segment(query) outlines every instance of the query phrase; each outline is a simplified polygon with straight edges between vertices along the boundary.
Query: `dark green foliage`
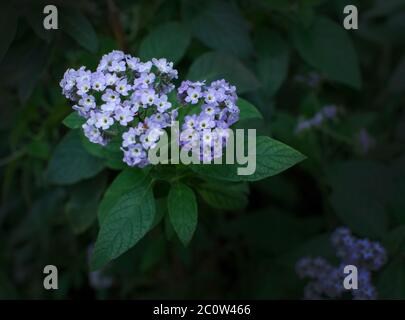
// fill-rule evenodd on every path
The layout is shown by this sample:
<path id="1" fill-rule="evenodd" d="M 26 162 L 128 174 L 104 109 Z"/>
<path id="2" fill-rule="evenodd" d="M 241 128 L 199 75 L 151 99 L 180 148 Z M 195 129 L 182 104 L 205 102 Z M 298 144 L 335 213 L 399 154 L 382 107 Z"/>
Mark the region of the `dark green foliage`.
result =
<path id="1" fill-rule="evenodd" d="M 82 144 L 79 131 L 75 130 L 67 134 L 56 147 L 50 160 L 47 172 L 47 178 L 51 183 L 63 185 L 69 184 L 73 184 L 82 180 L 92 177 L 101 171 L 104 167 L 103 161 L 93 156 L 86 151 Z"/>
<path id="2" fill-rule="evenodd" d="M 170 22 L 159 26 L 151 32 L 148 36 L 144 38 L 140 46 L 139 55 L 142 60 L 150 60 L 153 58 L 164 58 L 175 63 L 181 59 L 185 53 L 190 42 L 190 33 L 186 26 L 176 22 Z"/>
<path id="3" fill-rule="evenodd" d="M 350 39 L 345 30 L 339 25 L 324 17 L 318 17 L 310 28 L 306 28 L 301 25 L 296 26 L 292 34 L 293 41 L 299 53 L 306 62 L 320 71 L 328 78 L 351 86 L 360 90 L 361 80 L 357 55 Z"/>
<path id="4" fill-rule="evenodd" d="M 225 79 L 236 86 L 238 88 L 238 92 L 242 93 L 260 88 L 260 83 L 252 71 L 247 68 L 241 61 L 231 55 L 219 52 L 208 52 L 198 57 L 191 66 L 188 73 L 187 78 L 194 81 L 199 81 L 203 80 L 212 81 L 216 79 Z"/>
<path id="5" fill-rule="evenodd" d="M 239 172 L 241 165 L 237 163 L 233 164 L 225 164 L 225 156 L 223 156 L 223 164 L 216 164 L 206 165 L 202 164 L 198 165 L 192 165 L 192 170 L 200 174 L 221 180 L 232 181 L 254 181 L 261 180 L 279 173 L 287 169 L 305 159 L 305 158 L 302 154 L 278 141 L 272 139 L 268 137 L 258 136 L 256 143 L 256 169 L 254 173 L 242 175 Z M 248 148 L 248 146 L 245 146 L 249 153 L 253 153 Z"/>
<path id="6" fill-rule="evenodd" d="M 100 214 L 105 215 L 100 221 L 100 231 L 95 246 L 91 262 L 91 270 L 99 269 L 112 259 L 116 258 L 126 251 L 138 242 L 150 229 L 154 220 L 155 212 L 155 203 L 153 198 L 152 187 L 153 182 L 148 175 L 140 171 L 131 171 L 127 170 L 120 174 L 129 176 L 124 178 L 123 176 L 111 186 L 101 204 L 100 210 Z M 125 180 L 129 178 L 131 182 Z"/>
<path id="7" fill-rule="evenodd" d="M 192 189 L 183 184 L 177 183 L 172 186 L 168 196 L 168 210 L 171 223 L 179 238 L 184 245 L 187 245 L 190 241 L 194 233 L 197 226 L 197 207 L 196 198 L 194 193 Z"/>
<path id="8" fill-rule="evenodd" d="M 57 2 L 60 30 L 44 30 L 43 25 L 43 3 L 38 1 L 9 1 L 0 5 L 0 91 L 2 97 L 0 111 L 0 299 L 20 299 L 111 298 L 115 299 L 160 298 L 223 298 L 302 299 L 305 283 L 298 278 L 294 267 L 299 258 L 321 256 L 336 265 L 338 260 L 330 244 L 330 234 L 337 226 L 348 226 L 356 236 L 381 242 L 388 252 L 388 263 L 372 277 L 381 299 L 405 299 L 405 125 L 404 96 L 405 82 L 404 1 L 279 0 L 233 1 L 175 0 L 107 1 Z M 256 173 L 246 176 L 237 175 L 237 165 L 162 165 L 140 169 L 128 168 L 122 161 L 119 132 L 115 132 L 106 148 L 87 142 L 81 128 L 83 123 L 62 95 L 59 82 L 67 68 L 96 68 L 101 55 L 113 50 L 122 50 L 144 60 L 164 57 L 174 62 L 179 72 L 178 84 L 185 79 L 210 81 L 224 78 L 237 87 L 240 120 L 234 128 L 257 129 Z M 59 266 L 59 289 L 56 293 L 43 290 L 43 267 L 49 264 Z M 328 104 L 337 106 L 336 116 L 306 130 L 297 130 L 299 121 L 316 118 Z M 359 11 L 359 30 L 345 30 L 342 25 L 345 4 L 355 4 Z M 113 279 L 113 285 L 103 289 L 91 281 L 88 273 L 97 269 L 102 275 Z M 180 118 L 194 111 L 182 110 Z M 177 104 L 173 94 L 169 101 Z"/>

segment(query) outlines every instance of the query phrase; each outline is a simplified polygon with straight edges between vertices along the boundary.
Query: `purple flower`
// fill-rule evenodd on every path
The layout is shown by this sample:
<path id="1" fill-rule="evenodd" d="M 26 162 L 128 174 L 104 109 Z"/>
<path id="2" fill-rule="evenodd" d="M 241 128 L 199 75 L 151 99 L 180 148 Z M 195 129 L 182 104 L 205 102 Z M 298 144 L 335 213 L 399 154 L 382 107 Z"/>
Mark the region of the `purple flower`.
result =
<path id="1" fill-rule="evenodd" d="M 96 113 L 96 119 L 95 126 L 100 129 L 106 130 L 110 128 L 113 124 L 114 123 L 114 119 L 112 118 L 110 113 L 105 113 L 99 112 L 101 113 Z"/>
<path id="2" fill-rule="evenodd" d="M 334 119 L 336 116 L 338 111 L 336 106 L 334 105 L 326 105 L 328 106 L 324 106 L 321 111 L 323 115 L 326 119 Z"/>
<path id="3" fill-rule="evenodd" d="M 137 143 L 137 136 L 141 135 L 140 134 L 139 131 L 135 128 L 130 128 L 127 132 L 123 133 L 122 137 L 123 139 L 122 145 L 124 148 L 128 147 Z"/>
<path id="4" fill-rule="evenodd" d="M 81 117 L 88 118 L 89 116 L 89 111 L 83 106 L 78 105 L 74 105 L 73 104 L 72 109 L 78 112 Z"/>
<path id="5" fill-rule="evenodd" d="M 101 91 L 105 90 L 106 86 L 106 79 L 105 75 L 101 72 L 96 72 L 92 74 L 91 81 L 91 88 L 97 91 Z"/>
<path id="6" fill-rule="evenodd" d="M 214 117 L 216 113 L 217 113 L 221 110 L 219 108 L 214 106 L 215 105 L 204 105 L 202 106 L 202 110 L 207 116 L 212 117 Z"/>
<path id="7" fill-rule="evenodd" d="M 173 72 L 173 62 L 169 62 L 165 59 L 164 58 L 158 59 L 153 58 L 152 61 L 152 62 L 157 68 L 161 73 L 165 73 L 167 74 Z"/>
<path id="8" fill-rule="evenodd" d="M 338 267 L 334 267 L 321 257 L 313 258 L 305 257 L 299 260 L 296 265 L 296 272 L 300 278 L 307 278 L 311 279 L 304 291 L 304 297 L 307 299 L 338 298 L 344 293 L 343 282 L 345 275 L 343 271 L 346 265 L 355 265 L 358 269 L 358 289 L 352 290 L 353 299 L 376 299 L 377 295 L 376 289 L 371 282 L 371 271 L 375 271 L 381 268 L 386 262 L 386 253 L 384 248 L 377 242 L 372 242 L 367 239 L 359 239 L 354 237 L 348 228 L 343 227 L 335 230 L 331 237 L 331 242 L 336 251 L 336 255 L 342 260 Z"/>
<path id="9" fill-rule="evenodd" d="M 144 90 L 141 96 L 141 100 L 142 104 L 146 105 L 150 105 L 149 106 L 154 104 L 156 98 L 155 91 L 152 89 L 147 89 L 149 90 Z"/>
<path id="10" fill-rule="evenodd" d="M 136 144 L 128 147 L 128 149 L 123 149 L 124 153 L 124 156 L 123 161 L 132 167 L 135 166 L 144 167 L 147 163 L 146 152 L 145 152 L 140 144 Z"/>
<path id="11" fill-rule="evenodd" d="M 123 126 L 127 126 L 129 122 L 133 121 L 134 119 L 134 117 L 132 111 L 128 108 L 123 107 L 119 107 L 115 109 L 115 113 L 114 118 Z"/>
<path id="12" fill-rule="evenodd" d="M 183 81 L 177 91 L 177 96 L 181 106 L 178 107 L 168 99 L 168 95 L 175 87 L 171 80 L 178 78 L 177 70 L 173 69 L 173 63 L 163 58 L 144 62 L 137 58 L 116 50 L 102 56 L 95 72 L 88 70 L 83 66 L 77 70 L 68 69 L 60 82 L 62 92 L 66 97 L 74 102 L 73 108 L 78 114 L 86 119 L 83 129 L 85 135 L 91 142 L 106 145 L 109 141 L 104 137 L 114 135 L 124 127 L 130 127 L 122 136 L 123 161 L 130 166 L 143 167 L 149 163 L 147 156 L 148 149 L 155 147 L 164 131 L 175 123 L 180 113 L 180 108 L 188 108 L 202 101 L 202 105 L 197 107 L 198 111 L 193 114 L 188 114 L 181 125 L 181 144 L 186 148 L 200 145 L 199 154 L 201 159 L 210 159 L 221 156 L 224 145 L 228 138 L 227 128 L 239 119 L 239 109 L 236 104 L 237 100 L 236 89 L 224 80 L 213 81 L 209 86 L 203 81 L 199 82 Z M 115 130 L 109 130 L 113 125 Z"/>
<path id="13" fill-rule="evenodd" d="M 79 104 L 84 107 L 86 111 L 90 111 L 92 109 L 96 108 L 96 104 L 94 96 L 89 95 L 85 95 L 79 100 Z"/>
<path id="14" fill-rule="evenodd" d="M 164 132 L 160 129 L 156 128 L 151 128 L 153 129 L 148 129 L 144 134 L 140 136 L 140 140 L 142 144 L 142 146 L 146 149 L 148 149 L 156 147 L 156 145 L 160 137 L 163 133 Z"/>
<path id="15" fill-rule="evenodd" d="M 208 87 L 204 82 L 199 82 L 183 81 L 177 92 L 178 97 L 183 104 L 195 104 L 199 99 L 203 97 L 205 102 L 210 101 L 210 103 L 201 105 L 201 113 L 186 116 L 182 128 L 185 132 L 181 139 L 182 145 L 187 151 L 196 144 L 195 139 L 191 139 L 189 145 L 185 137 L 190 136 L 190 132 L 196 131 L 199 136 L 198 141 L 201 147 L 200 154 L 200 159 L 207 161 L 222 156 L 222 151 L 226 144 L 228 134 L 226 131 L 230 126 L 239 120 L 239 109 L 236 104 L 237 99 L 235 87 L 231 86 L 224 80 L 213 81 Z M 221 129 L 221 133 L 226 132 L 226 136 L 217 134 L 216 128 Z"/>
<path id="16" fill-rule="evenodd" d="M 114 73 L 106 73 L 105 76 L 105 81 L 107 85 L 111 86 L 115 84 L 118 80 L 118 78 L 116 74 Z"/>
<path id="17" fill-rule="evenodd" d="M 303 131 L 310 129 L 314 127 L 320 127 L 325 121 L 326 120 L 331 120 L 336 118 L 338 113 L 338 110 L 336 106 L 332 105 L 326 105 L 318 112 L 311 118 L 307 119 L 301 119 L 299 120 L 297 125 L 295 131 L 297 134 Z"/>
<path id="18" fill-rule="evenodd" d="M 77 86 L 76 84 L 78 91 L 77 89 L 77 94 L 80 96 L 86 95 L 89 91 L 91 87 L 91 85 L 90 80 L 77 80 Z"/>
<path id="19" fill-rule="evenodd" d="M 160 96 L 155 103 L 157 106 L 158 111 L 161 112 L 161 113 L 166 111 L 171 108 L 171 104 L 168 100 L 168 99 L 167 95 L 162 95 L 164 96 Z"/>
<path id="20" fill-rule="evenodd" d="M 120 94 L 124 96 L 126 96 L 128 95 L 128 91 L 131 90 L 131 86 L 127 84 L 127 80 L 125 79 L 121 79 L 123 80 L 119 80 L 116 84 L 116 91 Z"/>
<path id="21" fill-rule="evenodd" d="M 143 62 L 138 63 L 136 72 L 137 70 L 140 73 L 149 73 L 151 70 L 152 66 L 152 62 L 148 61 L 149 62 L 141 63 Z"/>
<path id="22" fill-rule="evenodd" d="M 107 103 L 112 104 L 116 104 L 120 103 L 120 97 L 118 93 L 111 89 L 107 89 L 105 93 L 102 95 L 101 99 Z"/>
<path id="23" fill-rule="evenodd" d="M 86 123 L 82 125 L 85 136 L 90 140 L 90 141 L 97 144 L 104 145 L 106 144 L 106 140 L 104 139 L 100 130 L 94 126 L 87 123 Z"/>
<path id="24" fill-rule="evenodd" d="M 126 61 L 127 65 L 131 70 L 136 71 L 138 69 L 138 65 L 140 61 L 140 59 L 136 57 L 133 57 L 129 55 L 126 56 Z"/>
<path id="25" fill-rule="evenodd" d="M 215 104 L 217 101 L 217 90 L 213 88 L 209 88 L 204 94 L 205 102 L 208 104 Z"/>
<path id="26" fill-rule="evenodd" d="M 373 242 L 367 239 L 358 239 L 352 235 L 349 229 L 345 228 L 338 228 L 332 235 L 331 239 L 338 256 L 345 263 L 363 267 L 373 271 L 381 268 L 386 262 L 387 258 L 385 250 L 378 242 Z"/>
<path id="27" fill-rule="evenodd" d="M 195 87 L 197 88 L 188 88 L 187 93 L 187 97 L 186 95 L 185 101 L 189 103 L 194 104 L 198 103 L 199 99 L 201 96 L 201 91 L 200 87 Z"/>
<path id="28" fill-rule="evenodd" d="M 202 113 L 198 118 L 198 129 L 203 130 L 207 129 L 214 128 L 216 124 L 213 118 L 209 116 L 204 113 Z"/>
<path id="29" fill-rule="evenodd" d="M 157 113 L 150 116 L 150 117 L 145 119 L 145 123 L 147 124 L 148 128 L 155 128 L 162 129 L 168 127 L 170 124 L 170 118 L 169 114 L 165 113 Z"/>

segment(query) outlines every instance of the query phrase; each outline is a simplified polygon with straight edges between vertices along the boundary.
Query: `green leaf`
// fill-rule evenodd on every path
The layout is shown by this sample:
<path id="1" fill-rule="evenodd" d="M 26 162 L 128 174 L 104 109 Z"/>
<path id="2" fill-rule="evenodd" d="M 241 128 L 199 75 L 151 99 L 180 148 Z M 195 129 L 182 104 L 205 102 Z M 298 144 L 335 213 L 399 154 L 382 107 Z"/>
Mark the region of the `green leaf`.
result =
<path id="1" fill-rule="evenodd" d="M 236 58 L 230 55 L 224 53 L 214 52 L 209 52 L 198 57 L 190 67 L 187 78 L 194 81 L 203 80 L 207 80 L 207 82 L 220 79 L 225 79 L 233 85 L 237 86 L 237 91 L 241 93 L 258 89 L 260 85 L 259 81 L 253 73 Z"/>
<path id="2" fill-rule="evenodd" d="M 202 12 L 198 13 L 191 23 L 193 34 L 208 47 L 219 51 L 223 51 L 243 58 L 251 54 L 253 50 L 253 46 L 249 34 L 248 26 L 246 22 L 236 6 L 232 3 L 220 1 L 210 1 L 204 5 Z"/>
<path id="3" fill-rule="evenodd" d="M 388 216 L 386 210 L 386 204 L 391 196 L 393 188 L 391 173 L 388 168 L 381 164 L 369 161 L 348 161 L 333 165 L 327 171 L 327 180 L 332 189 L 332 193 L 330 197 L 331 204 L 339 218 L 356 233 L 362 236 L 378 238 L 382 238 L 386 233 L 388 226 Z"/>
<path id="4" fill-rule="evenodd" d="M 0 62 L 2 61 L 7 52 L 10 45 L 14 39 L 16 34 L 18 23 L 18 16 L 10 4 L 5 6 L 2 4 L 0 11 Z"/>
<path id="5" fill-rule="evenodd" d="M 116 170 L 122 170 L 128 167 L 123 161 L 123 153 L 120 148 L 122 140 L 120 135 L 113 137 L 107 145 L 108 146 L 104 146 L 90 142 L 87 137 L 85 137 L 83 133 L 81 133 L 82 137 L 82 143 L 85 149 L 91 154 L 97 157 L 101 158 L 105 160 L 105 165 L 109 168 Z"/>
<path id="6" fill-rule="evenodd" d="M 318 17 L 310 28 L 304 28 L 300 25 L 295 26 L 292 32 L 292 36 L 294 44 L 302 58 L 310 65 L 324 73 L 329 79 L 345 84 L 357 89 L 361 88 L 361 78 L 359 65 L 357 55 L 352 42 L 350 38 L 342 26 L 338 25 L 334 22 L 324 17 Z"/>
<path id="7" fill-rule="evenodd" d="M 288 11 L 291 5 L 290 3 L 285 1 L 286 0 L 262 0 L 263 3 L 271 9 L 276 10 L 284 11 Z"/>
<path id="8" fill-rule="evenodd" d="M 75 186 L 70 193 L 70 198 L 66 205 L 65 211 L 75 233 L 81 233 L 87 230 L 94 222 L 97 216 L 99 201 L 106 185 L 106 176 L 100 176 L 93 179 L 87 180 Z"/>
<path id="9" fill-rule="evenodd" d="M 140 265 L 140 271 L 144 273 L 147 272 L 157 265 L 164 256 L 166 249 L 166 242 L 162 233 L 158 237 L 149 242 L 143 253 L 142 258 Z"/>
<path id="10" fill-rule="evenodd" d="M 22 102 L 26 102 L 31 95 L 33 91 L 45 70 L 49 62 L 48 58 L 50 49 L 49 45 L 45 45 L 39 40 L 30 50 L 27 55 L 25 66 L 22 72 L 22 75 L 19 81 L 18 88 L 18 93 L 19 97 Z"/>
<path id="11" fill-rule="evenodd" d="M 85 122 L 86 120 L 82 117 L 76 112 L 72 112 L 63 120 L 63 124 L 67 127 L 71 129 L 77 129 L 81 127 Z"/>
<path id="12" fill-rule="evenodd" d="M 75 130 L 68 133 L 56 147 L 49 163 L 47 171 L 47 177 L 49 182 L 62 185 L 73 184 L 77 182 L 94 176 L 104 169 L 104 165 L 103 160 L 93 156 L 86 151 L 82 145 L 80 134 L 77 130 Z"/>
<path id="13" fill-rule="evenodd" d="M 129 169 L 120 174 L 125 176 L 125 178 L 116 179 L 107 192 L 102 204 L 100 210 L 106 210 L 101 221 L 101 226 L 90 263 L 92 270 L 99 269 L 111 260 L 116 258 L 135 245 L 150 229 L 153 223 L 155 215 L 155 201 L 153 197 L 152 186 L 152 181 L 149 175 L 140 170 L 129 170 Z"/>
<path id="14" fill-rule="evenodd" d="M 301 258 L 306 256 L 315 257 L 319 256 L 324 258 L 330 260 L 336 259 L 335 251 L 330 242 L 330 234 L 321 234 L 306 241 L 302 241 L 301 244 L 296 247 L 289 252 L 277 258 L 277 261 L 283 265 L 288 266 L 294 266 Z"/>
<path id="15" fill-rule="evenodd" d="M 90 142 L 86 136 L 84 134 L 83 130 L 76 130 L 80 132 L 82 144 L 86 151 L 92 155 L 99 158 L 104 158 L 104 146 L 94 143 Z"/>
<path id="16" fill-rule="evenodd" d="M 185 53 L 190 43 L 190 34 L 187 28 L 180 23 L 176 22 L 168 22 L 157 27 L 146 36 L 141 43 L 139 54 L 142 60 L 149 60 L 153 58 L 164 58 L 175 63 L 181 60 Z"/>
<path id="17" fill-rule="evenodd" d="M 350 188 L 346 191 L 336 192 L 331 195 L 330 199 L 332 206 L 339 218 L 355 232 L 365 236 L 381 237 L 385 234 L 387 227 L 387 219 L 384 208 L 381 203 L 369 198 L 362 194 L 360 196 L 357 191 Z"/>
<path id="18" fill-rule="evenodd" d="M 184 184 L 180 183 L 173 185 L 169 193 L 168 200 L 168 209 L 171 223 L 179 238 L 184 245 L 187 246 L 191 239 L 193 235 L 197 225 L 197 207 L 196 198 L 193 190 Z"/>
<path id="19" fill-rule="evenodd" d="M 152 228 L 156 227 L 164 218 L 166 215 L 168 209 L 167 208 L 167 197 L 163 198 L 155 199 L 155 203 L 156 211 L 154 221 L 152 225 Z"/>
<path id="20" fill-rule="evenodd" d="M 211 206 L 218 209 L 229 210 L 237 210 L 245 208 L 247 206 L 248 202 L 249 189 L 247 183 L 229 183 L 218 181 L 209 181 L 197 186 L 197 191 L 206 202 Z"/>
<path id="21" fill-rule="evenodd" d="M 258 136 L 256 143 L 256 171 L 250 175 L 238 175 L 237 169 L 240 167 L 246 167 L 246 165 L 232 164 L 200 164 L 191 166 L 192 170 L 199 174 L 222 180 L 233 181 L 257 181 L 277 174 L 289 168 L 305 159 L 305 156 L 292 148 L 276 140 L 269 138 L 270 137 Z M 248 150 L 247 150 L 248 154 L 252 154 L 253 150 Z M 222 162 L 226 162 L 224 158 Z"/>
<path id="22" fill-rule="evenodd" d="M 289 49 L 286 43 L 278 33 L 270 31 L 265 33 L 266 39 L 261 38 L 262 42 L 266 44 L 259 54 L 257 66 L 258 75 L 263 85 L 266 95 L 273 96 L 278 90 L 287 77 L 289 62 Z"/>
<path id="23" fill-rule="evenodd" d="M 401 253 L 401 251 L 405 251 L 405 225 L 400 225 L 386 235 L 383 240 L 383 247 L 387 249 L 389 253 L 389 255 L 394 256 Z"/>
<path id="24" fill-rule="evenodd" d="M 400 224 L 405 224 L 405 200 L 404 196 L 405 192 L 405 176 L 397 171 L 396 175 L 393 181 L 394 185 L 392 193 L 388 203 L 388 210 L 396 219 Z"/>
<path id="25" fill-rule="evenodd" d="M 98 49 L 99 45 L 97 35 L 93 27 L 89 21 L 80 11 L 76 10 L 65 10 L 61 15 L 61 29 L 65 32 L 71 37 L 80 45 L 92 53 L 96 53 Z"/>
<path id="26" fill-rule="evenodd" d="M 249 102 L 241 98 L 238 98 L 237 105 L 239 107 L 240 111 L 240 121 L 251 119 L 263 119 L 263 117 L 261 113 Z"/>
<path id="27" fill-rule="evenodd" d="M 403 257 L 396 257 L 382 272 L 378 280 L 377 289 L 380 298 L 385 299 L 390 299 L 401 300 L 405 299 L 405 262 Z"/>
<path id="28" fill-rule="evenodd" d="M 396 67 L 391 76 L 388 83 L 388 89 L 392 92 L 397 92 L 399 93 L 404 91 L 405 89 L 405 56 L 403 56 L 399 63 Z"/>
<path id="29" fill-rule="evenodd" d="M 101 226 L 108 214 L 117 202 L 117 201 L 121 196 L 130 192 L 135 188 L 139 188 L 144 185 L 149 178 L 147 174 L 149 170 L 145 169 L 141 170 L 136 168 L 133 169 L 127 168 L 117 175 L 117 176 L 107 190 L 100 204 L 98 218 Z"/>
<path id="30" fill-rule="evenodd" d="M 36 36 L 37 36 L 48 43 L 52 40 L 55 35 L 55 30 L 49 30 L 45 29 L 43 24 L 44 20 L 44 14 L 43 12 L 44 6 L 39 2 L 30 6 L 30 10 L 26 10 L 24 13 L 24 17 L 32 29 Z"/>
<path id="31" fill-rule="evenodd" d="M 106 166 L 107 166 L 112 169 L 119 170 L 120 170 L 124 169 L 128 167 L 123 161 L 123 151 L 121 150 L 122 138 L 121 134 L 118 135 L 111 139 L 107 145 L 107 146 L 103 147 L 103 155 L 106 160 Z"/>

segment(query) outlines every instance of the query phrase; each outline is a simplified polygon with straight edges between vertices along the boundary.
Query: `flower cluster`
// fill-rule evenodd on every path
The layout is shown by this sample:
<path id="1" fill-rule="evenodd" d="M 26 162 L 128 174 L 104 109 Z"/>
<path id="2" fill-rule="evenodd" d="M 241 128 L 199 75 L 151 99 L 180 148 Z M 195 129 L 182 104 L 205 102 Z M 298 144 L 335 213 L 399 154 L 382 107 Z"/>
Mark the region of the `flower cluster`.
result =
<path id="1" fill-rule="evenodd" d="M 193 105 L 197 105 L 199 109 L 196 114 L 187 116 L 180 135 L 181 145 L 187 148 L 192 147 L 197 140 L 205 141 L 201 150 L 201 159 L 212 158 L 211 152 L 215 145 L 226 139 L 226 129 L 239 119 L 239 110 L 236 104 L 236 88 L 230 85 L 224 80 L 214 81 L 207 87 L 204 82 L 196 82 L 184 81 L 178 89 L 178 98 L 181 104 L 177 109 L 169 100 L 168 95 L 175 87 L 172 81 L 178 77 L 178 73 L 173 67 L 173 63 L 163 59 L 153 59 L 144 63 L 137 58 L 119 51 L 114 51 L 103 56 L 95 72 L 90 71 L 83 67 L 77 70 L 68 69 L 60 83 L 64 95 L 75 103 L 73 107 L 86 121 L 83 125 L 84 134 L 91 142 L 105 146 L 113 135 L 122 134 L 122 150 L 124 154 L 123 161 L 130 166 L 142 167 L 148 164 L 147 151 L 156 146 L 165 128 L 171 127 L 178 118 L 178 108 L 189 108 Z"/>
<path id="2" fill-rule="evenodd" d="M 296 134 L 306 130 L 310 129 L 314 127 L 319 127 L 327 120 L 331 120 L 335 118 L 336 118 L 338 111 L 337 107 L 334 105 L 326 105 L 318 112 L 311 118 L 307 119 L 300 119 L 295 130 Z"/>
<path id="3" fill-rule="evenodd" d="M 340 298 L 346 291 L 343 286 L 345 274 L 343 270 L 346 265 L 355 265 L 358 269 L 358 289 L 352 291 L 353 298 L 359 300 L 365 300 L 376 299 L 377 295 L 376 290 L 371 281 L 371 271 L 375 271 L 381 268 L 385 263 L 387 258 L 385 250 L 378 242 L 372 242 L 367 239 L 361 239 L 355 238 L 347 228 L 339 228 L 332 234 L 331 241 L 336 251 L 336 255 L 341 261 L 338 267 L 333 266 L 324 259 L 320 257 L 314 258 L 305 257 L 298 261 L 296 268 L 297 274 L 302 278 L 308 278 L 312 281 L 305 286 L 304 299 Z"/>
<path id="4" fill-rule="evenodd" d="M 359 239 L 353 236 L 348 228 L 343 227 L 335 230 L 331 238 L 331 242 L 336 250 L 336 254 L 344 263 L 359 266 L 374 271 L 378 270 L 385 264 L 387 259 L 385 250 L 380 243 L 371 241 L 367 239 Z"/>
<path id="5" fill-rule="evenodd" d="M 91 142 L 104 145 L 108 142 L 108 130 L 119 124 L 120 126 L 127 127 L 138 116 L 137 129 L 131 128 L 125 135 L 123 146 L 125 155 L 125 161 L 130 165 L 142 163 L 142 154 L 137 152 L 140 143 L 146 149 L 152 145 L 158 137 L 159 129 L 168 126 L 168 111 L 171 107 L 167 95 L 174 87 L 170 80 L 177 78 L 177 71 L 173 69 L 173 64 L 165 59 L 156 59 L 143 63 L 137 58 L 127 55 L 120 51 L 114 51 L 103 56 L 95 72 L 88 71 L 84 66 L 78 70 L 68 69 L 60 83 L 65 96 L 76 103 L 72 108 L 87 120 L 83 127 L 85 135 Z M 146 110 L 153 107 L 157 110 L 153 117 L 146 117 Z M 136 130 L 136 139 L 130 140 Z"/>
<path id="6" fill-rule="evenodd" d="M 239 119 L 239 109 L 236 104 L 237 98 L 235 86 L 231 86 L 224 80 L 213 81 L 208 87 L 204 82 L 199 82 L 183 81 L 181 85 L 178 89 L 178 98 L 181 104 L 188 104 L 197 105 L 200 112 L 195 114 L 185 116 L 180 135 L 180 144 L 184 150 L 197 150 L 201 161 L 210 161 L 221 156 L 229 135 L 227 129 Z"/>
<path id="7" fill-rule="evenodd" d="M 335 298 L 339 297 L 343 293 L 344 289 L 342 284 L 343 278 L 343 271 L 340 266 L 336 269 L 324 259 L 320 257 L 314 258 L 305 257 L 298 262 L 296 267 L 299 278 L 310 278 L 312 281 L 304 288 L 304 295 L 305 299 L 321 299 L 322 297 Z"/>

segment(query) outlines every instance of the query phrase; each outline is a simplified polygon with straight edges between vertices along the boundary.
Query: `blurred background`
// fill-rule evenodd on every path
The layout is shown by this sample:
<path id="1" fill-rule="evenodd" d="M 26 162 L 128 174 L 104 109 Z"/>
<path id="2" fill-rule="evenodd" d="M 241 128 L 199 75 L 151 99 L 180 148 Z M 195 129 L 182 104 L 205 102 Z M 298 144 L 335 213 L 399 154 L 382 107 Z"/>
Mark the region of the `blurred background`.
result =
<path id="1" fill-rule="evenodd" d="M 299 258 L 322 256 L 333 264 L 338 261 L 328 238 L 337 226 L 348 226 L 356 236 L 380 242 L 388 251 L 388 262 L 372 276 L 381 299 L 405 299 L 405 95 L 405 1 L 401 0 L 289 0 L 236 0 L 232 1 L 160 0 L 52 1 L 58 10 L 58 30 L 45 30 L 43 8 L 49 1 L 2 1 L 0 12 L 0 198 L 0 299 L 72 299 L 207 298 L 302 299 L 305 282 L 296 275 L 295 266 Z M 309 157 L 303 163 L 279 175 L 250 185 L 242 197 L 235 198 L 215 209 L 199 198 L 199 224 L 194 238 L 188 248 L 184 248 L 164 221 L 158 225 L 135 247 L 100 271 L 89 273 L 88 255 L 96 238 L 98 227 L 96 220 L 98 202 L 106 187 L 118 172 L 107 168 L 96 176 L 72 185 L 55 185 L 46 180 L 46 172 L 55 147 L 67 131 L 62 122 L 72 109 L 61 93 L 59 83 L 66 69 L 84 66 L 95 69 L 102 55 L 115 49 L 122 50 L 145 60 L 160 55 L 174 61 L 181 79 L 226 79 L 238 87 L 238 94 L 253 103 L 264 115 L 264 122 L 251 122 L 249 126 L 290 145 Z M 49 291 L 43 289 L 43 268 L 50 263 L 59 268 L 59 290 Z M 348 4 L 356 5 L 359 12 L 359 30 L 345 30 L 343 8 Z"/>

